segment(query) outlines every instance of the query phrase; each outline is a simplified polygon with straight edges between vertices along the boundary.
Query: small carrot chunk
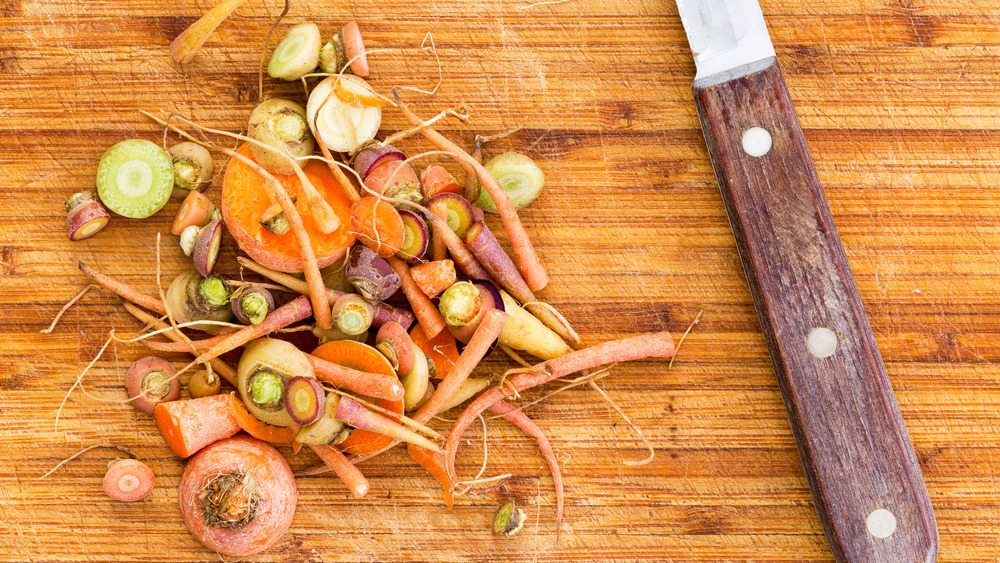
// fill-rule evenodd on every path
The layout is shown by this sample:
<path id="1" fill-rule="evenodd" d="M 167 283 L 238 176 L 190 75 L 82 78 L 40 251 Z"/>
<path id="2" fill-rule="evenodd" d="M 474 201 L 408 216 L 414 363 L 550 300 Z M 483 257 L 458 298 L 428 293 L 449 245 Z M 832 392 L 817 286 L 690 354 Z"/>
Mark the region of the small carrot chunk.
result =
<path id="1" fill-rule="evenodd" d="M 425 198 L 428 199 L 440 193 L 446 192 L 460 194 L 463 192 L 463 188 L 446 168 L 438 165 L 429 165 L 420 173 L 420 182 Z"/>
<path id="2" fill-rule="evenodd" d="M 410 273 L 420 290 L 430 298 L 434 298 L 457 281 L 457 276 L 453 260 L 448 259 L 433 261 L 411 266 Z"/>
<path id="3" fill-rule="evenodd" d="M 237 433 L 241 428 L 231 408 L 230 397 L 223 395 L 211 395 L 202 398 L 162 403 L 157 404 L 154 410 L 154 418 L 158 427 L 168 446 L 180 457 L 187 458 L 205 446 L 219 440 L 230 437 Z"/>

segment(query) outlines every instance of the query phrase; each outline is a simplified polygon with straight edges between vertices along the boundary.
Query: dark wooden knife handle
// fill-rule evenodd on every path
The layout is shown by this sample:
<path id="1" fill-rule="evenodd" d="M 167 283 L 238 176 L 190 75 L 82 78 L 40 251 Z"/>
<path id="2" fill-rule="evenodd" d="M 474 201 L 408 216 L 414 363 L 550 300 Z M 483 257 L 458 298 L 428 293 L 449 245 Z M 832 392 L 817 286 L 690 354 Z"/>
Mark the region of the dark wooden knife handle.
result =
<path id="1" fill-rule="evenodd" d="M 709 151 L 805 471 L 826 537 L 837 561 L 857 563 L 935 561 L 938 548 L 938 533 L 926 486 L 822 188 L 778 63 L 773 58 L 746 76 L 725 81 L 725 77 L 695 83 L 694 92 Z M 829 328 L 838 341 L 833 355 L 818 357 L 807 347 L 807 337 L 818 327 Z M 761 156 L 752 156 L 744 150 L 743 133 L 754 126 L 765 129 L 771 136 L 771 149 Z M 890 536 L 884 537 L 894 518 L 896 526 Z"/>

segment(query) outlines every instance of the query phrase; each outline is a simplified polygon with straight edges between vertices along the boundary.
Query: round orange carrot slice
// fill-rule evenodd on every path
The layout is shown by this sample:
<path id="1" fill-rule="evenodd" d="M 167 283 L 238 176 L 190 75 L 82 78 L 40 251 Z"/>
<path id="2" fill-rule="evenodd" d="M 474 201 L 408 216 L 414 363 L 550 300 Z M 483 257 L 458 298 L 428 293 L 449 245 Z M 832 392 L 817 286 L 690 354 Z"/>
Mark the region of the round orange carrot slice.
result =
<path id="1" fill-rule="evenodd" d="M 262 216 L 275 202 L 267 181 L 243 163 L 233 158 L 227 166 L 223 184 L 221 208 L 226 227 L 236 240 L 240 248 L 255 261 L 269 268 L 285 272 L 303 272 L 303 266 L 297 243 L 291 229 L 280 235 L 270 231 L 260 224 Z M 319 267 L 325 267 L 343 256 L 356 239 L 350 229 L 350 216 L 351 201 L 343 188 L 323 162 L 313 160 L 303 167 L 304 174 L 324 197 L 340 220 L 340 226 L 329 234 L 321 233 L 303 200 L 297 207 L 313 246 Z M 299 196 L 302 188 L 299 179 L 294 175 L 275 175 L 292 198 Z M 253 158 L 248 145 L 244 144 L 237 152 L 248 158 Z"/>
<path id="2" fill-rule="evenodd" d="M 345 340 L 343 341 L 334 341 L 321 345 L 312 352 L 314 356 L 352 369 L 396 377 L 395 371 L 387 359 L 375 348 L 359 342 Z M 392 438 L 366 430 L 354 430 L 346 440 L 337 446 L 346 453 L 362 455 L 378 451 L 392 444 Z M 396 414 L 403 415 L 403 400 L 374 399 L 375 404 Z"/>

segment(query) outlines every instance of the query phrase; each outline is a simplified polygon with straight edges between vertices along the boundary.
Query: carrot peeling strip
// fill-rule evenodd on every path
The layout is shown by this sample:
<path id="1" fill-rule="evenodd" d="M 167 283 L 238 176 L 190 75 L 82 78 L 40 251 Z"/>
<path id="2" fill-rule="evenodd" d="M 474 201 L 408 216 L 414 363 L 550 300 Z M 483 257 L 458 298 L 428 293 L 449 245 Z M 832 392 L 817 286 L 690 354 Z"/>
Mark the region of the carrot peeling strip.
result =
<path id="1" fill-rule="evenodd" d="M 301 296 L 280 307 L 270 314 L 259 325 L 250 325 L 245 328 L 229 334 L 221 341 L 199 356 L 194 363 L 204 363 L 227 352 L 243 345 L 252 340 L 262 337 L 276 330 L 308 318 L 313 312 L 308 297 Z"/>
<path id="2" fill-rule="evenodd" d="M 434 303 L 423 293 L 410 274 L 409 266 L 404 262 L 395 256 L 391 256 L 386 259 L 392 268 L 399 276 L 402 283 L 401 287 L 419 323 L 427 335 L 432 338 L 444 330 L 445 326 L 444 320 Z"/>
<path id="3" fill-rule="evenodd" d="M 130 286 L 101 272 L 94 268 L 80 261 L 78 264 L 78 268 L 96 283 L 134 304 L 162 315 L 168 314 L 163 304 L 160 300 L 141 293 Z"/>
<path id="4" fill-rule="evenodd" d="M 348 460 L 342 452 L 330 446 L 324 445 L 311 445 L 310 446 L 313 450 L 323 461 L 326 465 L 334 471 L 356 498 L 360 498 L 366 495 L 369 489 L 369 485 L 367 480 L 357 467 Z"/>
<path id="5" fill-rule="evenodd" d="M 549 280 L 548 276 L 538 257 L 509 197 L 497 181 L 482 165 L 454 143 L 429 126 L 420 128 L 420 133 L 441 150 L 446 152 L 471 173 L 477 176 L 481 184 L 487 191 L 496 205 L 498 213 L 507 233 L 515 259 L 531 291 L 537 291 L 545 287 Z M 394 92 L 397 105 L 408 120 L 417 127 L 424 122 L 400 100 L 398 93 Z"/>
<path id="6" fill-rule="evenodd" d="M 230 404 L 234 417 L 241 429 L 257 439 L 272 443 L 289 443 L 294 440 L 298 429 L 294 427 L 280 427 L 267 424 L 254 417 L 246 408 L 242 401 L 238 399 L 234 393 L 229 393 Z"/>

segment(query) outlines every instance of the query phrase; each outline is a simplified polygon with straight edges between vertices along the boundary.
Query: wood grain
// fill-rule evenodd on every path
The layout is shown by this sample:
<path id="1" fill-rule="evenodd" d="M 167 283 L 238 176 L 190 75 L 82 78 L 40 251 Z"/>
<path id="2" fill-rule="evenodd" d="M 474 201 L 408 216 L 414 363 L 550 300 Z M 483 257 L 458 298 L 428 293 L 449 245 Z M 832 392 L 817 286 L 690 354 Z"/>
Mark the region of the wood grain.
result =
<path id="1" fill-rule="evenodd" d="M 372 50 L 373 85 L 432 88 L 439 77 L 434 59 L 418 47 L 432 29 L 445 76 L 437 96 L 406 95 L 421 116 L 464 102 L 474 116 L 470 124 L 446 122 L 449 135 L 469 145 L 476 134 L 525 127 L 488 148 L 491 154 L 518 149 L 539 160 L 550 185 L 522 217 L 553 280 L 540 295 L 561 309 L 588 343 L 663 328 L 679 335 L 701 309 L 705 311 L 670 370 L 658 361 L 619 366 L 604 386 L 657 449 L 652 463 L 634 468 L 621 463 L 646 456 L 637 438 L 591 390 L 572 390 L 529 409 L 559 451 L 566 469 L 566 528 L 555 547 L 551 482 L 533 444 L 501 421 L 490 421 L 490 475 L 512 470 L 517 476 L 501 492 L 459 500 L 451 512 L 443 508 L 435 481 L 399 451 L 362 466 L 374 490 L 360 503 L 331 478 L 300 479 L 300 504 L 289 535 L 260 561 L 496 561 L 832 561 L 810 496 L 699 127 L 690 88 L 695 71 L 673 2 L 573 0 L 521 9 L 532 2 L 324 2 L 297 2 L 282 29 L 309 19 L 328 32 L 356 17 Z M 279 4 L 269 0 L 251 0 L 217 31 L 199 58 L 181 68 L 167 58 L 168 42 L 212 4 L 206 0 L 164 3 L 144 0 L 0 0 L 0 453 L 10 461 L 0 466 L 0 561 L 217 561 L 185 531 L 175 493 L 183 466 L 162 443 L 152 422 L 123 405 L 123 369 L 146 351 L 131 345 L 114 345 L 83 381 L 92 398 L 74 392 L 55 431 L 54 415 L 66 391 L 114 328 L 122 336 L 139 328 L 111 295 L 91 292 L 51 335 L 37 333 L 87 281 L 74 265 L 80 259 L 154 293 L 154 233 L 167 230 L 178 201 L 147 221 L 116 220 L 96 238 L 76 244 L 66 240 L 62 201 L 77 189 L 92 188 L 98 158 L 109 145 L 130 135 L 159 141 L 161 133 L 136 111 L 181 111 L 211 126 L 241 131 L 254 104 L 260 43 Z M 1000 560 L 1000 503 L 997 499 L 1000 427 L 1000 296 L 993 281 L 1000 264 L 1000 119 L 995 87 L 1000 79 L 1000 7 L 970 0 L 764 0 L 761 5 L 889 376 L 927 481 L 941 536 L 940 562 Z M 131 506 L 109 502 L 99 486 L 108 455 L 93 452 L 41 482 L 37 477 L 83 446 L 106 441 L 128 447 L 150 462 L 159 482 L 150 499 Z M 487 527 L 501 495 L 524 501 L 530 519 L 523 533 L 507 541 L 493 538 Z M 462 475 L 474 475 L 479 463 L 476 429 L 460 461 Z M 223 240 L 223 272 L 236 275 L 235 243 Z M 163 266 L 166 276 L 178 273 L 185 263 L 171 247 Z M 400 114 L 386 111 L 385 131 L 407 127 Z M 268 92 L 298 96 L 296 86 L 267 82 Z M 305 451 L 290 461 L 296 470 L 317 462 Z M 413 152 L 431 148 L 415 138 L 402 147 Z M 482 373 L 502 370 L 508 362 L 494 358 Z"/>

